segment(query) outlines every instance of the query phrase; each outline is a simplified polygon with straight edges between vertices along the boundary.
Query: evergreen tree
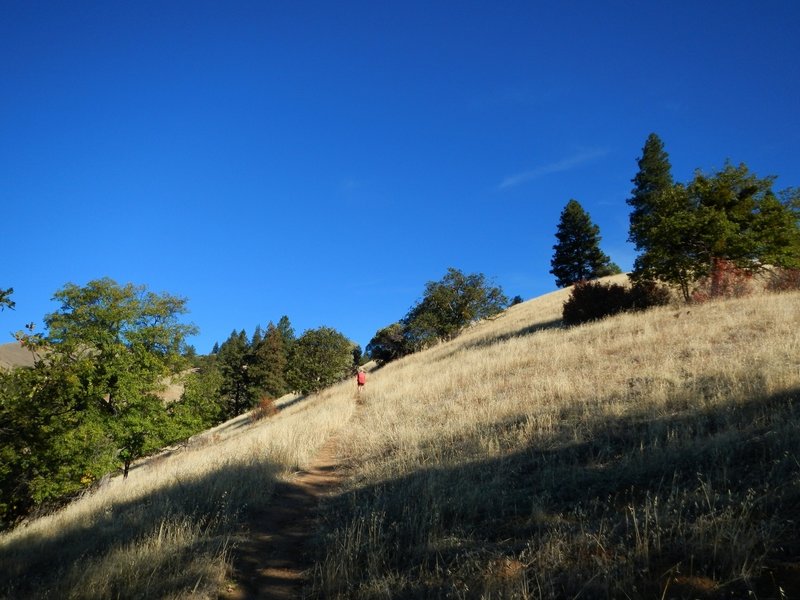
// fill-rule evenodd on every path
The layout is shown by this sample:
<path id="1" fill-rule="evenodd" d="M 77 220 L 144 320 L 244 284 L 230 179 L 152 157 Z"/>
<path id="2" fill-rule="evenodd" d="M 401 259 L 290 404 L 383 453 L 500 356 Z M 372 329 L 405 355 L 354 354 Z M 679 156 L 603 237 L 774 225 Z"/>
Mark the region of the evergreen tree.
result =
<path id="1" fill-rule="evenodd" d="M 701 278 L 710 277 L 713 283 L 730 266 L 751 272 L 774 266 L 792 268 L 800 267 L 800 233 L 796 216 L 790 204 L 780 201 L 772 191 L 773 177 L 759 178 L 742 164 L 737 167 L 728 164 L 712 176 L 697 172 L 688 187 L 678 184 L 654 194 L 653 204 L 659 208 L 642 221 L 647 225 L 646 241 L 635 263 L 635 278 L 642 281 L 658 279 L 678 286 L 687 302 L 691 297 L 691 284 Z"/>
<path id="2" fill-rule="evenodd" d="M 631 209 L 630 216 L 629 241 L 635 245 L 637 251 L 644 251 L 652 245 L 650 230 L 665 214 L 665 209 L 659 204 L 663 193 L 671 189 L 674 184 L 668 155 L 664 149 L 662 141 L 655 133 L 651 133 L 648 137 L 643 148 L 641 158 L 637 161 L 639 169 L 632 181 L 635 187 L 632 191 L 632 196 L 627 201 Z M 634 264 L 633 275 L 634 279 L 638 278 L 640 269 L 638 264 Z"/>
<path id="3" fill-rule="evenodd" d="M 279 320 L 276 327 L 281 336 L 283 343 L 283 348 L 285 359 L 285 366 L 284 377 L 287 382 L 289 381 L 289 371 L 291 367 L 292 350 L 296 340 L 295 332 L 287 315 L 283 315 Z"/>
<path id="4" fill-rule="evenodd" d="M 228 339 L 220 347 L 218 355 L 218 362 L 222 378 L 221 392 L 227 400 L 227 407 L 226 416 L 230 417 L 238 415 L 255 404 L 257 392 L 253 387 L 249 370 L 249 342 L 245 330 L 238 332 L 234 330 Z"/>
<path id="5" fill-rule="evenodd" d="M 288 316 L 285 315 L 280 318 L 276 327 L 281 334 L 285 345 L 288 350 L 291 346 L 296 340 L 295 333 Z"/>
<path id="6" fill-rule="evenodd" d="M 250 373 L 259 390 L 272 398 L 277 398 L 288 392 L 285 376 L 287 364 L 287 357 L 283 335 L 274 324 L 270 321 L 262 342 L 254 352 Z"/>
<path id="7" fill-rule="evenodd" d="M 704 252 L 704 270 L 708 273 L 717 261 L 722 260 L 735 264 L 739 268 L 753 271 L 760 270 L 764 265 L 794 268 L 800 266 L 798 252 L 798 228 L 796 219 L 790 207 L 782 204 L 772 190 L 775 177 L 758 178 L 743 163 L 736 167 L 728 163 L 721 170 L 710 177 L 698 172 L 688 188 L 690 196 L 702 215 L 705 227 L 700 234 Z"/>
<path id="8" fill-rule="evenodd" d="M 636 258 L 632 279 L 638 283 L 651 282 L 658 280 L 678 286 L 685 300 L 689 301 L 691 283 L 702 276 L 702 244 L 699 237 L 703 227 L 702 218 L 692 201 L 686 188 L 679 184 L 658 192 L 659 218 L 650 217 L 651 223 L 648 230 L 648 242 L 642 253 Z"/>
<path id="9" fill-rule="evenodd" d="M 252 352 L 256 352 L 259 346 L 263 340 L 263 331 L 260 325 L 257 325 L 251 339 L 250 346 Z"/>
<path id="10" fill-rule="evenodd" d="M 554 252 L 551 262 L 551 272 L 556 278 L 556 284 L 560 287 L 566 287 L 579 281 L 593 279 L 620 272 L 619 268 L 611 262 L 608 256 L 601 251 L 599 246 L 600 238 L 599 227 L 591 222 L 590 217 L 576 200 L 571 199 L 562 211 L 556 234 L 557 244 L 553 246 Z"/>

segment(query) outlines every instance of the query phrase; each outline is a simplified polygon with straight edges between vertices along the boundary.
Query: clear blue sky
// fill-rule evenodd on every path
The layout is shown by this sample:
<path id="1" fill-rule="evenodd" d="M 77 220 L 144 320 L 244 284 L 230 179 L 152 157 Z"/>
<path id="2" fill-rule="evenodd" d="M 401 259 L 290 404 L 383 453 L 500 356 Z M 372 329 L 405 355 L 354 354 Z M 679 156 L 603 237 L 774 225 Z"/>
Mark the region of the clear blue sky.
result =
<path id="1" fill-rule="evenodd" d="M 80 285 L 105 276 L 188 298 L 189 320 L 202 330 L 191 342 L 204 354 L 236 329 L 252 329 L 288 314 L 298 335 L 308 328 L 331 325 L 364 347 L 378 328 L 400 319 L 420 296 L 426 281 L 442 278 L 448 267 L 487 274 L 511 296 L 530 298 L 555 289 L 549 265 L 559 213 L 571 197 L 578 200 L 601 229 L 603 250 L 625 270 L 635 256 L 627 238 L 629 194 L 645 138 L 654 131 L 663 139 L 677 180 L 688 181 L 697 167 L 710 172 L 729 160 L 746 163 L 757 175 L 778 175 L 776 189 L 800 185 L 800 3 L 794 1 L 654 2 L 520 2 L 136 1 L 58 2 L 6 0 L 0 4 L 0 287 L 15 287 L 16 310 L 0 312 L 0 342 L 12 341 L 10 333 L 54 310 L 53 293 L 69 281 Z"/>

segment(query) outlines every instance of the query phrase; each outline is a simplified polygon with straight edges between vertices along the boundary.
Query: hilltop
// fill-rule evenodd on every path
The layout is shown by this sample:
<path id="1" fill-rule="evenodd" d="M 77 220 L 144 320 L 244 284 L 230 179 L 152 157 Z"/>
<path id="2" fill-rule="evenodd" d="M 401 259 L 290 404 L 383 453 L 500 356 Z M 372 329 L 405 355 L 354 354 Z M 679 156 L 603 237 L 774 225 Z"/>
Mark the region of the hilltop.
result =
<path id="1" fill-rule="evenodd" d="M 371 371 L 361 405 L 349 380 L 310 397 L 287 399 L 277 416 L 257 421 L 244 416 L 133 470 L 126 483 L 117 477 L 64 510 L 0 537 L 1 594 L 97 598 L 113 596 L 214 597 L 236 583 L 231 547 L 244 544 L 252 532 L 240 528 L 245 516 L 270 509 L 274 488 L 310 465 L 321 448 L 334 440 L 342 475 L 340 488 L 322 504 L 307 583 L 311 597 L 703 598 L 744 597 L 751 592 L 762 598 L 800 597 L 800 440 L 796 405 L 800 392 L 800 294 L 762 295 L 692 306 L 676 305 L 565 329 L 559 323 L 567 289 L 514 306 L 495 319 L 478 323 L 456 339 Z"/>
<path id="2" fill-rule="evenodd" d="M 0 344 L 0 369 L 7 369 L 24 366 L 33 366 L 34 363 L 33 356 L 30 351 L 22 347 L 19 342 L 11 342 L 13 343 Z"/>

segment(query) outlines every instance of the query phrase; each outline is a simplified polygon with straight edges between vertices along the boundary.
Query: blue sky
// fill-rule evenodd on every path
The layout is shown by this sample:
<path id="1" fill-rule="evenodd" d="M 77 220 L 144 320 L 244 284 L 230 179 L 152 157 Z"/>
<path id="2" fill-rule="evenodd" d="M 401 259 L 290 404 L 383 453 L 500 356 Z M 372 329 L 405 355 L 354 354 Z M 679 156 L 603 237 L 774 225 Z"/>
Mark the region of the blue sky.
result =
<path id="1" fill-rule="evenodd" d="M 627 240 L 629 194 L 643 144 L 650 131 L 662 137 L 677 180 L 688 181 L 696 168 L 711 172 L 727 160 L 746 163 L 758 176 L 777 175 L 776 189 L 800 185 L 800 67 L 800 2 L 480 2 L 140 1 L 54 2 L 5 0 L 0 6 L 0 272 L 0 287 L 15 287 L 16 310 L 0 312 L 0 342 L 12 341 L 11 332 L 57 308 L 50 298 L 61 286 L 107 276 L 188 298 L 189 320 L 202 330 L 191 342 L 204 354 L 236 329 L 252 330 L 288 314 L 298 334 L 321 325 L 334 327 L 364 347 L 376 330 L 401 318 L 420 296 L 426 281 L 440 279 L 449 267 L 487 274 L 511 296 L 531 298 L 556 288 L 549 270 L 559 213 L 571 197 L 579 201 L 601 229 L 603 250 L 627 270 L 636 255 Z"/>

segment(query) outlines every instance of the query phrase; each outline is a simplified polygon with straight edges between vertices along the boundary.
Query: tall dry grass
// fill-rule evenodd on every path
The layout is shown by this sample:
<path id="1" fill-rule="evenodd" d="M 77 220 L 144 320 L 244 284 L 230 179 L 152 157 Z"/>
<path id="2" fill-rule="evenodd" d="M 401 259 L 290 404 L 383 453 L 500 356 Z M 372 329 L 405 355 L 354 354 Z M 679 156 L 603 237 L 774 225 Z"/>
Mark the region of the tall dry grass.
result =
<path id="1" fill-rule="evenodd" d="M 654 598 L 711 597 L 715 594 L 767 597 L 800 594 L 795 558 L 800 554 L 800 447 L 798 403 L 800 396 L 800 294 L 766 295 L 689 307 L 678 306 L 622 316 L 568 330 L 557 327 L 565 291 L 514 307 L 497 320 L 478 325 L 454 341 L 388 365 L 371 376 L 365 405 L 341 442 L 351 473 L 347 491 L 327 506 L 313 591 L 320 597 L 363 598 Z"/>
<path id="2" fill-rule="evenodd" d="M 194 440 L 190 445 L 136 466 L 125 481 L 118 477 L 60 511 L 0 535 L 0 598 L 64 598 L 87 599 L 128 598 L 217 598 L 229 574 L 231 548 L 247 533 L 238 527 L 247 511 L 268 508 L 275 482 L 308 464 L 321 446 L 348 420 L 354 405 L 352 398 L 334 388 L 322 394 L 294 403 L 270 420 L 253 422 L 245 415 Z"/>

